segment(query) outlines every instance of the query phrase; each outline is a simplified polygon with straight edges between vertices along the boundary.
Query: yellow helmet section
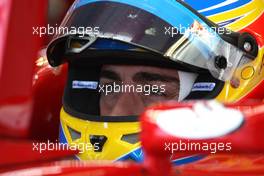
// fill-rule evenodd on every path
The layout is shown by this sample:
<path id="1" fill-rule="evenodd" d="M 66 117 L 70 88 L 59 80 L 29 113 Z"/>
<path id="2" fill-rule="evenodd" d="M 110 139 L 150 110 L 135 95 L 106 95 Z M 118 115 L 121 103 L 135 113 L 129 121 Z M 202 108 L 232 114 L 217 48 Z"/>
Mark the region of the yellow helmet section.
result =
<path id="1" fill-rule="evenodd" d="M 253 22 L 263 13 L 264 9 L 264 1 L 262 0 L 253 0 L 246 4 L 237 8 L 227 11 L 221 12 L 223 13 L 218 13 L 214 15 L 208 16 L 206 17 L 208 18 L 215 23 L 219 24 L 223 23 L 228 20 L 237 19 L 236 21 L 225 26 L 227 28 L 228 28 L 233 31 L 238 31 L 244 28 Z"/>
<path id="2" fill-rule="evenodd" d="M 78 148 L 80 151 L 77 157 L 82 160 L 116 160 L 136 149 L 140 147 L 140 143 L 138 139 L 138 134 L 140 130 L 139 126 L 139 122 L 96 122 L 85 120 L 79 119 L 70 115 L 64 111 L 62 107 L 60 117 L 62 129 L 69 146 L 78 145 Z M 102 147 L 101 152 L 98 146 L 101 144 L 91 142 L 91 138 L 94 136 L 104 136 L 106 139 Z"/>
<path id="3" fill-rule="evenodd" d="M 226 82 L 224 87 L 220 94 L 218 95 L 216 99 L 222 102 L 231 102 L 238 101 L 246 95 L 251 91 L 263 80 L 264 76 L 263 63 L 264 51 L 264 47 L 259 48 L 258 55 L 253 61 L 244 65 L 237 69 L 233 77 L 230 81 Z M 218 24 L 224 23 L 225 21 L 234 19 L 238 19 L 233 22 L 226 25 L 225 27 L 233 31 L 238 31 L 248 26 L 257 19 L 264 13 L 264 0 L 254 0 L 240 7 L 227 11 L 220 13 L 214 15 L 208 16 L 209 19 Z"/>
<path id="4" fill-rule="evenodd" d="M 264 51 L 264 47 L 259 50 L 258 56 L 255 60 L 242 66 L 241 68 L 237 69 L 233 77 L 230 81 L 226 82 L 224 87 L 220 94 L 218 95 L 216 99 L 222 102 L 233 102 L 239 100 L 252 91 L 264 78 L 264 71 L 263 67 L 264 61 L 263 63 Z"/>

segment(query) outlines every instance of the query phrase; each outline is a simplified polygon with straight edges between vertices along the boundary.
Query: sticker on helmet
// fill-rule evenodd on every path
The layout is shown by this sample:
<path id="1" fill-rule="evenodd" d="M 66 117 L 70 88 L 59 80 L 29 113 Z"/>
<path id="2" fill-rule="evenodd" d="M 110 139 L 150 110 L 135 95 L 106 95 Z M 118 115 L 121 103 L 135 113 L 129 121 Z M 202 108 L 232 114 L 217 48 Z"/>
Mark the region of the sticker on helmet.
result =
<path id="1" fill-rule="evenodd" d="M 96 90 L 98 86 L 98 82 L 94 81 L 85 81 L 73 80 L 72 83 L 72 88 L 75 89 L 89 89 Z"/>
<path id="2" fill-rule="evenodd" d="M 198 82 L 194 84 L 192 89 L 192 93 L 194 91 L 212 91 L 214 89 L 215 85 L 215 83 L 211 82 Z"/>

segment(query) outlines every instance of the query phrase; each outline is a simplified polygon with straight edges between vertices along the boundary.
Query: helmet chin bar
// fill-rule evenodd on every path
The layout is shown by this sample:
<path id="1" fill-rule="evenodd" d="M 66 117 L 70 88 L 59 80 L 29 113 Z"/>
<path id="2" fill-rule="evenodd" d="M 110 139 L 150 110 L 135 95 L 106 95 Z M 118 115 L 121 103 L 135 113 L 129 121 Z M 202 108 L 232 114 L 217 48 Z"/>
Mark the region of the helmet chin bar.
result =
<path id="1" fill-rule="evenodd" d="M 222 105 L 213 101 L 193 101 L 193 102 L 177 103 L 171 102 L 149 108 L 141 116 L 142 129 L 141 138 L 145 156 L 145 163 L 147 166 L 152 165 L 156 167 L 151 167 L 151 175 L 168 175 L 171 171 L 171 158 L 174 154 L 188 156 L 196 154 L 206 155 L 214 153 L 227 154 L 255 154 L 264 153 L 264 139 L 263 135 L 264 125 L 264 108 L 263 104 L 256 104 L 256 102 L 252 108 L 247 108 L 248 106 L 240 104 L 228 104 Z M 214 151 L 211 150 L 213 145 Z"/>

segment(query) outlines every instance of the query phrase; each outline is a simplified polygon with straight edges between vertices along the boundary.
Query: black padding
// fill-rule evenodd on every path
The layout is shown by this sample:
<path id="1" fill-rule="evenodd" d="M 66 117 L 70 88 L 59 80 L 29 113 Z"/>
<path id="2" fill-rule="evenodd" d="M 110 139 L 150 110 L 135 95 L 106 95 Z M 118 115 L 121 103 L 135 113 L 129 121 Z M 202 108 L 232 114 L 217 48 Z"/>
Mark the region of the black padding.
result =
<path id="1" fill-rule="evenodd" d="M 88 49 L 79 54 L 69 55 L 65 57 L 69 58 L 69 62 L 79 63 L 81 65 L 90 65 L 88 64 L 99 65 L 109 64 L 120 65 L 138 65 L 153 66 L 165 68 L 172 68 L 183 71 L 187 72 L 204 73 L 208 73 L 208 70 L 201 68 L 199 68 L 189 64 L 181 62 L 177 62 L 170 59 L 159 54 L 152 52 L 131 51 L 125 50 L 92 50 Z"/>
<path id="2" fill-rule="evenodd" d="M 219 95 L 219 94 L 222 90 L 224 86 L 225 82 L 218 80 L 210 75 L 211 74 L 200 74 L 197 78 L 194 84 L 197 83 L 215 83 L 215 86 L 212 91 L 194 91 L 192 90 L 190 94 L 187 96 L 185 100 L 205 99 L 213 99 Z"/>
<path id="3" fill-rule="evenodd" d="M 64 99 L 63 103 L 65 107 L 69 107 L 75 111 L 87 114 L 94 115 L 99 115 L 99 100 L 100 96 L 98 90 L 86 89 L 73 89 L 72 86 L 72 82 L 73 80 L 86 81 L 99 81 L 100 70 L 100 66 L 89 66 L 76 65 L 70 62 L 69 67 L 68 76 L 68 80 L 64 93 Z"/>

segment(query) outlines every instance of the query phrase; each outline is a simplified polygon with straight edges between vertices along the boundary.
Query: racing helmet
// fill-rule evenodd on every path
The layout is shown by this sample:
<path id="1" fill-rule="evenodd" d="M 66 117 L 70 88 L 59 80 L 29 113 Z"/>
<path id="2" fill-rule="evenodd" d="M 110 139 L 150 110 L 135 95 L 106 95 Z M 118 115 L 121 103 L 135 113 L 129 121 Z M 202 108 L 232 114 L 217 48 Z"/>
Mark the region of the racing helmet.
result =
<path id="1" fill-rule="evenodd" d="M 50 65 L 55 67 L 68 62 L 68 80 L 65 88 L 60 118 L 60 142 L 75 145 L 81 146 L 81 151 L 76 157 L 83 160 L 129 160 L 142 161 L 142 153 L 138 136 L 140 129 L 137 114 L 118 116 L 100 116 L 99 100 L 101 95 L 98 89 L 100 82 L 100 73 L 102 66 L 107 64 L 126 65 L 142 65 L 175 69 L 179 71 L 180 86 L 184 93 L 178 100 L 201 99 L 217 99 L 221 101 L 237 101 L 250 92 L 263 78 L 262 62 L 263 56 L 263 50 L 261 41 L 258 35 L 249 31 L 241 33 L 232 31 L 214 23 L 182 1 L 166 0 L 151 0 L 147 1 L 133 0 L 111 0 L 107 1 L 91 0 L 77 0 L 69 10 L 56 35 L 47 48 L 47 55 Z M 260 0 L 255 8 L 263 10 L 263 2 Z"/>

